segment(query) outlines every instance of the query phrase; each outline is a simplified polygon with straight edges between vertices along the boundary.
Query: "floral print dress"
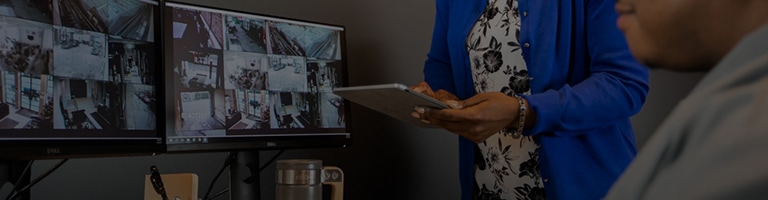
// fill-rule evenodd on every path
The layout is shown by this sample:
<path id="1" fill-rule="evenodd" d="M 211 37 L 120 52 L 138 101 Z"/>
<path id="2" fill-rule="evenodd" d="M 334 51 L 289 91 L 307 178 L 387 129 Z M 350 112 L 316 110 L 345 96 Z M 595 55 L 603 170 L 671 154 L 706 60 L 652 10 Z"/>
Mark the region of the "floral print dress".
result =
<path id="1" fill-rule="evenodd" d="M 518 0 L 489 0 L 484 12 L 480 17 L 468 35 L 467 44 L 467 49 L 471 63 L 474 84 L 476 93 L 493 92 L 501 92 L 511 96 L 515 94 L 530 94 L 530 79 L 518 40 L 521 26 Z M 515 133 L 515 129 L 506 129 L 495 134 L 476 146 L 475 177 L 476 186 L 475 199 L 479 200 L 544 199 L 544 190 L 539 168 L 538 154 L 537 150 L 539 146 L 531 137 Z"/>

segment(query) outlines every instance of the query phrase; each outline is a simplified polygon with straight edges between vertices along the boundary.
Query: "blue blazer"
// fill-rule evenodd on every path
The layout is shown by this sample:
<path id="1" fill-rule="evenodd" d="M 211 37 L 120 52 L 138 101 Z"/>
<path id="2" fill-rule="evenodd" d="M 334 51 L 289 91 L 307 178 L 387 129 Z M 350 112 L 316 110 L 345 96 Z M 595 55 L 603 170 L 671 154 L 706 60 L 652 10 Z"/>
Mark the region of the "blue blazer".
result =
<path id="1" fill-rule="evenodd" d="M 616 26 L 617 15 L 614 10 L 614 1 L 600 0 L 579 0 L 569 1 L 540 0 L 530 1 L 524 0 L 519 2 L 519 8 L 522 19 L 520 41 L 523 54 L 532 80 L 531 85 L 532 94 L 525 97 L 538 116 L 535 126 L 526 129 L 524 134 L 532 136 L 540 142 L 539 159 L 547 199 L 599 199 L 603 196 L 636 154 L 636 144 L 629 118 L 641 109 L 648 91 L 648 69 L 637 62 L 630 53 L 625 39 Z M 432 43 L 424 69 L 425 80 L 435 89 L 443 89 L 452 92 L 462 99 L 475 95 L 466 44 L 468 33 L 484 9 L 488 0 L 436 0 L 436 13 Z M 459 143 L 462 200 L 470 200 L 474 182 L 474 143 L 461 137 Z"/>

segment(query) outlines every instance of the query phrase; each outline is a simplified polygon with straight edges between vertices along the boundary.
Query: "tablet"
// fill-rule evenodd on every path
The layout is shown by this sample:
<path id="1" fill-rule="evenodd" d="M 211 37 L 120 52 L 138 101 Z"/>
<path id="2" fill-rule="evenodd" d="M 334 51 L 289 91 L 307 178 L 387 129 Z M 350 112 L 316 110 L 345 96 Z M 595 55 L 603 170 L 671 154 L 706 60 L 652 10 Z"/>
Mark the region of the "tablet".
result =
<path id="1" fill-rule="evenodd" d="M 411 116 L 411 114 L 417 106 L 429 107 L 439 109 L 448 108 L 450 107 L 436 99 L 410 89 L 406 85 L 396 83 L 390 84 L 368 85 L 362 86 L 344 87 L 334 88 L 333 93 L 355 103 L 400 120 L 411 123 L 417 126 L 427 128 L 437 128 L 437 126 L 424 123 L 420 120 Z"/>

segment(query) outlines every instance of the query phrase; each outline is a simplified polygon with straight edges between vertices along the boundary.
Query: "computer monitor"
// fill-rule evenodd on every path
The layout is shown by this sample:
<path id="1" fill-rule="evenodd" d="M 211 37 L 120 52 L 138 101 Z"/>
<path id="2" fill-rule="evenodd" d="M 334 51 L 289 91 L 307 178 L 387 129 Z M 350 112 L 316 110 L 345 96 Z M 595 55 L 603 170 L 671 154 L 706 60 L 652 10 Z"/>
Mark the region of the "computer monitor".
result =
<path id="1" fill-rule="evenodd" d="M 332 93 L 333 88 L 346 85 L 346 62 L 344 54 L 344 26 L 335 25 L 214 8 L 175 2 L 166 2 L 163 24 L 169 29 L 164 36 L 166 51 L 166 86 L 168 118 L 166 117 L 168 152 L 217 151 L 328 147 L 343 147 L 350 144 L 350 133 L 348 129 L 349 109 L 344 100 Z"/>
<path id="2" fill-rule="evenodd" d="M 351 135 L 349 129 L 349 103 L 332 93 L 333 88 L 347 85 L 344 26 L 208 7 L 168 1 L 165 5 L 164 27 L 170 28 L 165 33 L 166 58 L 165 62 L 167 97 L 167 153 L 208 152 L 215 151 L 236 152 L 237 158 L 230 166 L 230 199 L 259 199 L 258 168 L 260 150 L 308 148 L 344 147 L 351 144 Z M 251 181 L 240 181 L 249 176 Z"/>
<path id="3" fill-rule="evenodd" d="M 139 155 L 149 155 L 165 151 L 163 130 L 157 120 L 164 118 L 164 104 L 162 89 L 162 57 L 159 39 L 162 34 L 157 27 L 161 10 L 159 2 L 146 0 L 33 0 L 29 1 L 8 1 L 0 5 L 0 160 L 22 160 Z"/>

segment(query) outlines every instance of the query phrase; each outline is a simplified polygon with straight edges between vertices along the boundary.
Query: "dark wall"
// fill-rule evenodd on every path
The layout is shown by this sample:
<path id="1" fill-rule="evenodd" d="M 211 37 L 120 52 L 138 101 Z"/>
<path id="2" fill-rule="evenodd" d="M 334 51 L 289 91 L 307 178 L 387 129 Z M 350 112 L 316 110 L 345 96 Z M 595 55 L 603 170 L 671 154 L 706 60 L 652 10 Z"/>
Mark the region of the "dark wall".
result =
<path id="1" fill-rule="evenodd" d="M 353 134 L 353 145 L 343 149 L 322 149 L 288 150 L 279 159 L 302 158 L 323 159 L 326 165 L 340 166 L 346 174 L 345 198 L 364 200 L 389 199 L 458 199 L 459 194 L 457 158 L 457 137 L 447 131 L 417 128 L 353 104 L 351 120 Z M 350 85 L 357 85 L 396 82 L 413 85 L 422 79 L 421 69 L 429 45 L 434 14 L 434 1 L 394 0 L 248 0 L 186 0 L 186 2 L 300 19 L 345 25 L 347 29 L 347 42 L 349 63 Z M 215 174 L 222 165 L 227 153 L 203 153 L 198 154 L 164 155 L 155 156 L 83 159 L 73 159 L 33 188 L 33 199 L 93 199 L 134 200 L 143 198 L 143 179 L 150 165 L 157 165 L 162 173 L 196 173 L 199 177 L 199 194 L 204 194 Z M 633 120 L 640 146 L 670 110 L 701 76 L 657 71 L 652 71 L 652 91 L 645 108 Z M 274 164 L 261 173 L 262 199 L 274 199 Z M 33 177 L 55 164 L 56 160 L 46 160 L 35 163 Z M 214 193 L 228 187 L 229 177 L 224 176 L 214 186 Z M 266 162 L 276 151 L 261 152 L 261 161 Z M 4 196 L 9 189 L 7 185 L 0 190 L 0 195 Z"/>
<path id="2" fill-rule="evenodd" d="M 654 70 L 651 70 L 650 80 L 651 86 L 646 102 L 640 112 L 632 118 L 633 128 L 635 132 L 639 148 L 642 148 L 642 146 L 666 117 L 678 103 L 683 98 L 687 95 L 704 75 L 704 73 L 682 73 L 663 70 Z"/>

